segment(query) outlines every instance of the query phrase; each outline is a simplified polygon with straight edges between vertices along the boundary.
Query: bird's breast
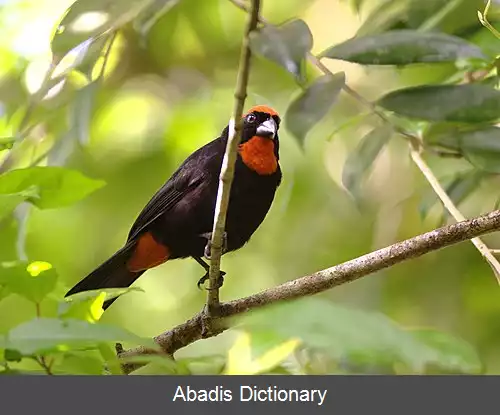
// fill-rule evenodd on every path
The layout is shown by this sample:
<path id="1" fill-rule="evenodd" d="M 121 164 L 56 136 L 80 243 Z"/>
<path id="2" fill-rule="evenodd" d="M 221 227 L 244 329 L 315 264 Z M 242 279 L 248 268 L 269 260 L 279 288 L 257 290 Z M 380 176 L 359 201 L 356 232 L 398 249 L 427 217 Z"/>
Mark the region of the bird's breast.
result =
<path id="1" fill-rule="evenodd" d="M 272 139 L 255 136 L 239 146 L 239 153 L 244 164 L 252 170 L 261 175 L 270 175 L 276 172 L 278 166 L 278 162 L 275 153 L 274 142 Z"/>

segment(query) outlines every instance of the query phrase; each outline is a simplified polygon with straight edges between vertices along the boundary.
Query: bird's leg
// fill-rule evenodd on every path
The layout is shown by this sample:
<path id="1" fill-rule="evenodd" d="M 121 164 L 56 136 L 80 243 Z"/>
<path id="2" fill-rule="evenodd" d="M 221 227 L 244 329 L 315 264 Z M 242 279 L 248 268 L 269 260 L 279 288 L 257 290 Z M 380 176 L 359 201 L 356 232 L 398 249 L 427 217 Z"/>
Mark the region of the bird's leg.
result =
<path id="1" fill-rule="evenodd" d="M 211 259 L 211 246 L 212 232 L 208 232 L 200 235 L 200 236 L 208 240 L 204 250 L 204 257 L 209 260 Z M 228 233 L 224 232 L 222 238 L 222 254 L 226 253 L 227 251 L 227 234 Z"/>
<path id="2" fill-rule="evenodd" d="M 197 285 L 198 289 L 201 289 L 201 285 L 203 285 L 209 278 L 209 265 L 200 257 L 193 256 L 194 259 L 204 268 L 206 272 L 204 276 L 198 281 Z M 224 282 L 224 277 L 226 274 L 224 271 L 220 270 L 220 273 L 216 289 L 221 288 Z"/>

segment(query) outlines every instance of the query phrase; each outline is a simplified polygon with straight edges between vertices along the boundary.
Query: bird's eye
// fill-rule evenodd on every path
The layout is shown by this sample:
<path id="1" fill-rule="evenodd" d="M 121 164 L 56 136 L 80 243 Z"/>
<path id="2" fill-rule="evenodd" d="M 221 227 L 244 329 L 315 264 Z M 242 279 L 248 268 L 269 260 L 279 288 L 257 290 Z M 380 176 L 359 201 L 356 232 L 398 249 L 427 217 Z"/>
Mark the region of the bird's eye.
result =
<path id="1" fill-rule="evenodd" d="M 255 122 L 257 117 L 253 114 L 249 114 L 248 116 L 247 114 L 246 121 L 249 123 L 253 123 Z"/>

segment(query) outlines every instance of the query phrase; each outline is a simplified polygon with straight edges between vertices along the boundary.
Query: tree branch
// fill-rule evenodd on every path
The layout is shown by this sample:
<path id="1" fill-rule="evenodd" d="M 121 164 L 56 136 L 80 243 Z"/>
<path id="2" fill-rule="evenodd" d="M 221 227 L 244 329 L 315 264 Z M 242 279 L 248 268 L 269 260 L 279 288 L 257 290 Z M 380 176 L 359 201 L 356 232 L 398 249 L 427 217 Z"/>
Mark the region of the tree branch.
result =
<path id="1" fill-rule="evenodd" d="M 247 91 L 247 86 L 249 78 L 251 54 L 249 43 L 250 33 L 256 29 L 259 17 L 260 0 L 252 0 L 248 16 L 247 24 L 243 38 L 235 95 L 233 114 L 229 124 L 229 133 L 228 140 L 221 170 L 214 219 L 214 223 L 211 238 L 211 244 L 209 278 L 210 283 L 207 298 L 207 311 L 209 318 L 217 315 L 219 307 L 219 292 L 220 264 L 222 252 L 222 245 L 231 186 L 234 175 L 234 168 L 243 125 L 242 117 Z"/>
<path id="2" fill-rule="evenodd" d="M 250 296 L 225 303 L 220 304 L 220 321 L 217 332 L 203 333 L 203 323 L 204 313 L 200 312 L 188 321 L 154 338 L 165 353 L 172 355 L 178 350 L 200 339 L 215 336 L 230 327 L 230 323 L 226 318 L 264 306 L 315 294 L 352 281 L 410 259 L 419 257 L 427 253 L 471 239 L 500 229 L 500 210 L 496 210 L 485 215 L 436 229 L 415 237 L 394 244 L 349 261 L 285 283 Z M 139 355 L 152 353 L 148 350 L 141 347 L 122 352 L 119 357 L 124 359 Z M 131 371 L 141 365 L 128 365 L 127 371 Z"/>

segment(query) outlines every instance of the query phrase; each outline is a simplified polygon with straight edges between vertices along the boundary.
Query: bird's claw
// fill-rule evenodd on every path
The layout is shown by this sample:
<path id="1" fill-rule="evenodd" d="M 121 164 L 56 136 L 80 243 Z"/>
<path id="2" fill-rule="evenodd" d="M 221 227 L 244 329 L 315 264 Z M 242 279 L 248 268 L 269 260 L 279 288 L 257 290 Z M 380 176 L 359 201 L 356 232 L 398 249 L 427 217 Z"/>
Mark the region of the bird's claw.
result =
<path id="1" fill-rule="evenodd" d="M 219 278 L 217 282 L 217 286 L 214 288 L 212 289 L 218 289 L 222 287 L 224 282 L 224 276 L 227 274 L 223 271 L 220 271 L 220 273 Z M 209 273 L 207 270 L 207 273 L 201 278 L 200 279 L 197 284 L 198 289 L 202 290 L 201 286 L 208 280 L 209 280 Z M 213 288 L 206 288 L 206 290 L 210 290 Z"/>
<path id="2" fill-rule="evenodd" d="M 204 250 L 204 257 L 208 260 L 212 259 L 211 258 L 211 247 L 212 232 L 207 233 L 200 235 L 208 240 Z M 224 232 L 222 238 L 222 250 L 221 255 L 222 255 L 227 252 L 227 234 L 228 233 Z"/>

